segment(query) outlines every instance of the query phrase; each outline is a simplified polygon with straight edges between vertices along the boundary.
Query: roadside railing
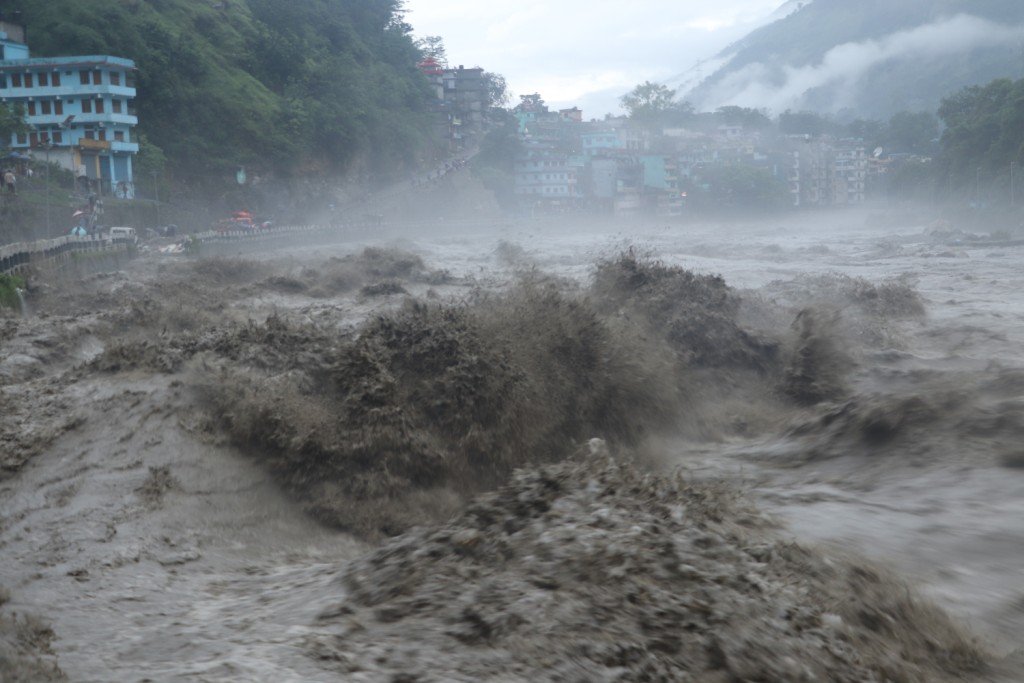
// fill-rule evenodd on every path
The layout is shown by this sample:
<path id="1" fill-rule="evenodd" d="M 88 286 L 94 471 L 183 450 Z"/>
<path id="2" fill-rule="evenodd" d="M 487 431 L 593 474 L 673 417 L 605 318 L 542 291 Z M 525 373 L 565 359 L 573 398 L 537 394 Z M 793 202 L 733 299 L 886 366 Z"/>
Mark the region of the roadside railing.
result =
<path id="1" fill-rule="evenodd" d="M 275 247 L 284 246 L 280 242 L 316 236 L 330 240 L 348 237 L 375 237 L 397 233 L 430 233 L 434 231 L 497 229 L 508 227 L 504 222 L 470 221 L 407 222 L 381 222 L 369 221 L 316 225 L 282 226 L 264 230 L 209 231 L 183 236 L 182 241 L 192 243 L 193 251 L 202 254 L 203 246 L 252 244 L 258 250 L 260 242 L 275 242 Z M 127 252 L 134 243 L 132 239 L 69 235 L 52 239 L 20 242 L 0 246 L 0 274 L 21 274 L 31 269 L 59 266 L 69 261 L 74 254 L 110 252 Z"/>
<path id="2" fill-rule="evenodd" d="M 121 238 L 116 239 L 92 236 L 63 236 L 58 238 L 14 243 L 0 246 L 0 274 L 15 275 L 21 274 L 31 269 L 52 268 L 68 262 L 75 254 L 97 253 L 112 253 L 127 252 L 132 244 L 131 239 Z"/>

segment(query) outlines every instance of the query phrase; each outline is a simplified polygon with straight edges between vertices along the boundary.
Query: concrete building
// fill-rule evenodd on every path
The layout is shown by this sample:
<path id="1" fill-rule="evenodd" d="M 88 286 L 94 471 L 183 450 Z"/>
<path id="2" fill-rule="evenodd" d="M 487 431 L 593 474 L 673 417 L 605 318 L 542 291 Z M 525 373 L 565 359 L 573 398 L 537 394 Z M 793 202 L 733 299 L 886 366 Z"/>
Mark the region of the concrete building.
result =
<path id="1" fill-rule="evenodd" d="M 134 197 L 133 174 L 133 157 L 139 151 L 133 129 L 139 122 L 131 104 L 136 94 L 134 83 L 135 64 L 132 60 L 105 55 L 31 58 L 23 27 L 0 21 L 0 103 L 22 106 L 30 132 L 12 136 L 9 144 L 13 150 L 33 153 L 36 158 L 46 158 L 87 179 L 98 190 L 127 198 Z"/>
<path id="2" fill-rule="evenodd" d="M 868 159 L 864 148 L 856 146 L 836 148 L 833 165 L 833 205 L 851 205 L 862 204 L 865 200 L 865 191 L 868 172 Z"/>
<path id="3" fill-rule="evenodd" d="M 674 156 L 650 155 L 642 155 L 640 159 L 642 170 L 642 180 L 645 193 L 651 200 L 656 215 L 667 217 L 682 215 L 683 203 L 679 185 L 679 166 Z"/>
<path id="4" fill-rule="evenodd" d="M 556 150 L 549 144 L 528 142 L 522 155 L 514 162 L 515 194 L 527 200 L 563 202 L 576 199 L 579 195 L 578 190 L 578 180 L 579 168 L 567 155 Z"/>
<path id="5" fill-rule="evenodd" d="M 432 57 L 427 57 L 417 65 L 430 84 L 436 96 L 436 110 L 439 132 L 448 139 L 451 151 L 464 149 L 471 146 L 470 142 L 481 133 L 489 103 L 488 85 L 482 68 L 466 68 L 461 65 L 456 68 L 449 68 Z"/>

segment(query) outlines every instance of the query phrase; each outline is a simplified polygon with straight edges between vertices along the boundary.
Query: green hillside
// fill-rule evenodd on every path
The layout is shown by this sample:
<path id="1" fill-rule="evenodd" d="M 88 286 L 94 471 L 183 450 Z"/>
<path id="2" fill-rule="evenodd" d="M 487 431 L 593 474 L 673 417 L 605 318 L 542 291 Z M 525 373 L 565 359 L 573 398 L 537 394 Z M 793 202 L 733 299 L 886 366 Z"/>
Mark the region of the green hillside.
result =
<path id="1" fill-rule="evenodd" d="M 754 82 L 760 87 L 748 91 L 779 91 L 789 84 L 788 92 L 797 92 L 791 101 L 779 101 L 775 108 L 809 109 L 835 113 L 847 109 L 854 115 L 884 118 L 900 110 L 935 110 L 940 100 L 966 86 L 985 83 L 995 78 L 1024 76 L 1023 40 L 977 38 L 973 43 L 966 39 L 960 25 L 948 22 L 958 15 L 967 15 L 1009 27 L 1024 25 L 1024 3 L 1019 0 L 814 0 L 809 5 L 783 19 L 759 29 L 722 52 L 731 59 L 688 96 L 693 102 L 711 108 L 727 102 L 755 106 L 754 102 L 732 102 L 744 88 Z M 816 83 L 809 74 L 807 88 L 793 82 L 793 70 L 857 68 L 857 60 L 866 60 L 901 39 L 897 36 L 930 25 L 937 28 L 930 34 L 911 39 L 898 56 L 876 62 L 852 78 L 838 78 L 828 83 Z M 825 66 L 822 61 L 834 47 L 850 44 L 867 44 L 863 55 L 850 51 Z M 949 26 L 948 32 L 943 34 L 942 24 Z"/>
<path id="2" fill-rule="evenodd" d="M 315 171 L 331 172 L 354 167 L 365 173 L 381 173 L 413 161 L 427 144 L 429 123 L 424 112 L 429 92 L 415 65 L 418 54 L 400 12 L 399 0 L 13 0 L 11 9 L 21 9 L 33 55 L 110 54 L 134 59 L 137 63 L 139 131 L 163 151 L 179 180 L 225 177 L 238 165 L 281 174 Z"/>

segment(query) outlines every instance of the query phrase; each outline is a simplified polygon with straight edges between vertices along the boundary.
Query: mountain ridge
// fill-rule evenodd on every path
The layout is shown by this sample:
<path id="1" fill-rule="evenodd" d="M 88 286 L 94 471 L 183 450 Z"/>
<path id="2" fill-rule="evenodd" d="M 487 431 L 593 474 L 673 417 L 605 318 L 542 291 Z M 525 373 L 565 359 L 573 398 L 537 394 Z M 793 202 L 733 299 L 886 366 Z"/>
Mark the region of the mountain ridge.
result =
<path id="1" fill-rule="evenodd" d="M 942 98 L 966 86 L 984 83 L 999 77 L 1018 78 L 1024 75 L 1024 4 L 1013 0 L 859 0 L 815 0 L 780 19 L 757 29 L 716 55 L 721 66 L 684 96 L 701 109 L 710 109 L 729 104 L 769 108 L 776 114 L 788 109 L 804 109 L 850 117 L 886 117 L 900 110 L 934 110 Z"/>

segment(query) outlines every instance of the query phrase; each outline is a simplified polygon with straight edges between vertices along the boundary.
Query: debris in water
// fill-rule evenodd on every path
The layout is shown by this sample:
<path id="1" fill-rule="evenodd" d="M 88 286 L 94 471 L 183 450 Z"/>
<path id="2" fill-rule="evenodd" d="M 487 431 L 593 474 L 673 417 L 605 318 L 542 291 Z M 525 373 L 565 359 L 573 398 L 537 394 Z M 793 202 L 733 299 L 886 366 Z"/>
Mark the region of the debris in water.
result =
<path id="1" fill-rule="evenodd" d="M 341 674 L 368 672 L 403 680 L 485 680 L 499 672 L 520 680 L 657 681 L 891 681 L 924 682 L 950 681 L 983 666 L 982 654 L 937 610 L 916 597 L 903 584 L 866 565 L 826 556 L 773 537 L 764 519 L 715 486 L 694 484 L 681 478 L 653 476 L 603 456 L 518 473 L 509 486 L 478 499 L 446 526 L 412 531 L 350 566 L 344 577 L 344 600 L 324 611 L 319 622 L 324 631 L 310 638 L 312 655 Z"/>

